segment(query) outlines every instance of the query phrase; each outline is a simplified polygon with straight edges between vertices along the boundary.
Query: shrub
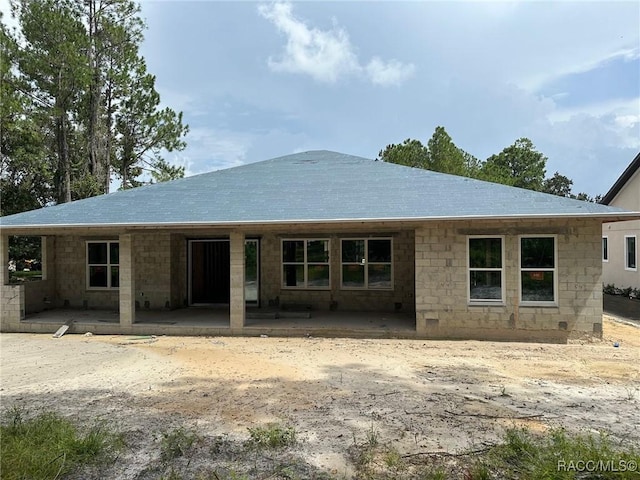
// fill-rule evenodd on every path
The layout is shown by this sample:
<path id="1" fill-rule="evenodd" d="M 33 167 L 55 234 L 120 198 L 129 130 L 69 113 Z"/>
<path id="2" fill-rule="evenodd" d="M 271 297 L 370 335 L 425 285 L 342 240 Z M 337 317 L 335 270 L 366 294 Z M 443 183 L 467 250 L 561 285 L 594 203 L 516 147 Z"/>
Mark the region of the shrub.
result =
<path id="1" fill-rule="evenodd" d="M 294 427 L 284 427 L 278 424 L 270 424 L 265 427 L 256 427 L 248 429 L 250 438 L 248 443 L 252 446 L 260 448 L 280 448 L 292 445 L 296 443 L 296 435 Z"/>
<path id="2" fill-rule="evenodd" d="M 122 442 L 121 438 L 101 423 L 86 430 L 80 430 L 70 421 L 54 413 L 44 413 L 29 419 L 25 411 L 19 408 L 14 408 L 6 415 L 6 419 L 0 426 L 0 470 L 4 480 L 21 479 L 44 479 L 59 478 L 85 464 L 97 464 L 106 463 L 114 452 L 120 449 Z"/>

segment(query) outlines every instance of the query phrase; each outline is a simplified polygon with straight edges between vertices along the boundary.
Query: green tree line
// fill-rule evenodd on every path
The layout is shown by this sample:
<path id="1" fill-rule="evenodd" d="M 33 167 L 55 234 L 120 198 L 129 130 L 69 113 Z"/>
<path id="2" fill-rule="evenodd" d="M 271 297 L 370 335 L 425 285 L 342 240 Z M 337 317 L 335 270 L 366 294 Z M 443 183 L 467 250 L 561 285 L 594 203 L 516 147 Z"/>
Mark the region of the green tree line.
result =
<path id="1" fill-rule="evenodd" d="M 182 113 L 160 105 L 160 97 L 155 87 L 155 76 L 148 72 L 145 60 L 139 51 L 145 25 L 140 15 L 140 6 L 132 0 L 12 0 L 11 13 L 19 27 L 10 30 L 0 19 L 0 185 L 1 192 L 0 214 L 5 215 L 33 209 L 49 204 L 67 202 L 108 192 L 112 179 L 117 179 L 125 189 L 147 182 L 163 181 L 184 176 L 184 168 L 172 165 L 163 158 L 163 152 L 184 150 L 188 126 L 182 123 Z"/>
<path id="2" fill-rule="evenodd" d="M 492 155 L 483 161 L 456 146 L 444 127 L 438 126 L 426 146 L 418 140 L 408 139 L 400 144 L 390 144 L 378 153 L 378 160 L 423 169 L 473 178 L 587 201 L 598 201 L 598 196 L 595 199 L 584 193 L 572 194 L 573 181 L 556 171 L 552 177 L 546 178 L 546 167 L 547 157 L 537 150 L 532 141 L 527 138 L 520 138 L 497 154 Z"/>

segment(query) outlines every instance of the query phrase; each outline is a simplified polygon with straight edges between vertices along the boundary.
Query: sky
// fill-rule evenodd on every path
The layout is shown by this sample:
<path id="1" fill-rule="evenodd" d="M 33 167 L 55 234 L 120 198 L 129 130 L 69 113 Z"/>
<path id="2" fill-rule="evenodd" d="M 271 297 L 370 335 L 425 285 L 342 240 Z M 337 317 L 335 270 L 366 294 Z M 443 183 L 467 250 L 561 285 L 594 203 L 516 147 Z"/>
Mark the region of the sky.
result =
<path id="1" fill-rule="evenodd" d="M 640 150 L 640 4 L 636 1 L 533 2 L 394 1 L 248 2 L 143 0 L 142 13 L 148 25 L 142 49 L 165 105 L 184 112 L 184 121 L 190 125 L 187 150 L 167 156 L 173 162 L 185 165 L 188 175 L 234 166 L 306 150 L 327 149 L 374 159 L 386 145 L 414 137 L 426 144 L 437 126 L 443 126 L 459 147 L 483 160 L 527 136 L 547 158 L 547 177 L 557 171 L 573 180 L 575 193 L 604 194 Z"/>
<path id="2" fill-rule="evenodd" d="M 457 146 L 483 160 L 527 136 L 547 158 L 547 177 L 557 171 L 573 180 L 573 193 L 584 192 L 604 195 L 640 150 L 640 3 L 636 1 L 517 1 L 303 1 L 289 2 L 141 0 L 142 14 L 148 26 L 141 49 L 164 105 L 182 112 L 190 130 L 185 151 L 166 154 L 168 161 L 186 166 L 187 176 L 302 151 L 324 149 L 375 159 L 384 146 L 411 138 L 427 143 L 437 126 L 443 126 Z"/>

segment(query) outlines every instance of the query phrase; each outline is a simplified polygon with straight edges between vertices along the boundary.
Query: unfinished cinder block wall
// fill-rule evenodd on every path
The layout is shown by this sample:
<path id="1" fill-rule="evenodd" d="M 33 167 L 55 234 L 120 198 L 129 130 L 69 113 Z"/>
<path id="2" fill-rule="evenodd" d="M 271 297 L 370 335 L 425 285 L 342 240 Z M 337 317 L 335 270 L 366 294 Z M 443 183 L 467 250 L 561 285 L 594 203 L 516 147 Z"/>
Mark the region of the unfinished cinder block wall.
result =
<path id="1" fill-rule="evenodd" d="M 132 234 L 135 283 L 135 299 L 139 308 L 160 309 L 173 306 L 176 301 L 180 307 L 182 294 L 173 293 L 173 289 L 180 289 L 184 286 L 181 282 L 183 275 L 172 286 L 172 267 L 176 272 L 180 269 L 175 264 L 181 260 L 172 261 L 171 255 L 173 250 L 172 243 L 180 244 L 180 238 L 173 239 L 169 233 L 158 232 Z M 86 241 L 119 241 L 119 235 L 70 235 L 56 237 L 55 250 L 56 289 L 55 302 L 57 307 L 110 309 L 119 310 L 119 289 L 104 290 L 87 288 L 86 271 Z"/>
<path id="2" fill-rule="evenodd" d="M 416 321 L 418 336 L 438 338 L 474 338 L 512 340 L 564 341 L 568 338 L 589 335 L 602 336 L 602 285 L 600 251 L 601 245 L 601 226 L 598 220 L 560 220 L 539 221 L 443 222 L 426 223 L 415 231 L 416 274 Z M 557 234 L 557 264 L 558 292 L 556 306 L 521 306 L 519 299 L 519 235 L 538 235 Z M 468 274 L 467 243 L 469 235 L 504 235 L 505 263 L 504 267 L 505 301 L 503 305 L 472 305 L 468 303 Z"/>
<path id="3" fill-rule="evenodd" d="M 414 231 L 405 229 L 388 233 L 378 232 L 373 224 L 368 231 L 320 232 L 310 233 L 303 230 L 286 233 L 266 233 L 261 236 L 261 306 L 267 306 L 277 298 L 280 304 L 296 304 L 309 305 L 318 310 L 327 310 L 331 308 L 347 311 L 394 311 L 398 309 L 405 312 L 414 312 Z M 388 290 L 381 289 L 359 290 L 342 289 L 340 285 L 341 266 L 340 245 L 342 238 L 367 238 L 376 236 L 393 238 L 393 288 Z M 282 278 L 281 239 L 308 238 L 330 239 L 330 289 L 321 290 L 305 289 L 291 289 L 282 287 Z"/>

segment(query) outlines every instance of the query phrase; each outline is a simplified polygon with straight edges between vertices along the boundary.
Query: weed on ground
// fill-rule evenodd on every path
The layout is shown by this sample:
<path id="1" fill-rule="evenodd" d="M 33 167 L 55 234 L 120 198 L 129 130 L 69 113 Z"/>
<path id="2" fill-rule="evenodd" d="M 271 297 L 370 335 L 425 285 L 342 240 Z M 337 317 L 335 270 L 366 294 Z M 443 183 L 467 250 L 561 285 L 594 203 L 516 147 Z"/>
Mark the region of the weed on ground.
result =
<path id="1" fill-rule="evenodd" d="M 483 445 L 469 451 L 455 452 L 401 452 L 393 442 L 386 442 L 374 425 L 354 438 L 353 444 L 346 453 L 353 467 L 353 476 L 325 471 L 311 464 L 305 457 L 305 442 L 298 439 L 294 426 L 277 423 L 249 427 L 246 438 L 233 438 L 226 434 L 214 436 L 201 434 L 194 428 L 180 427 L 161 432 L 150 432 L 157 455 L 150 455 L 146 467 L 136 476 L 136 480 L 239 480 L 262 479 L 315 480 L 444 480 L 448 479 L 483 480 L 511 479 L 516 480 L 639 479 L 638 466 L 640 453 L 636 447 L 621 443 L 604 434 L 572 433 L 562 429 L 553 429 L 540 433 L 524 428 L 507 428 L 501 441 L 494 445 Z M 110 460 L 123 448 L 122 435 L 106 424 L 83 428 L 53 412 L 46 412 L 31 416 L 21 408 L 12 408 L 6 414 L 0 427 L 2 479 L 61 479 L 66 477 L 93 479 L 110 478 Z M 125 445 L 135 456 L 136 444 Z"/>

